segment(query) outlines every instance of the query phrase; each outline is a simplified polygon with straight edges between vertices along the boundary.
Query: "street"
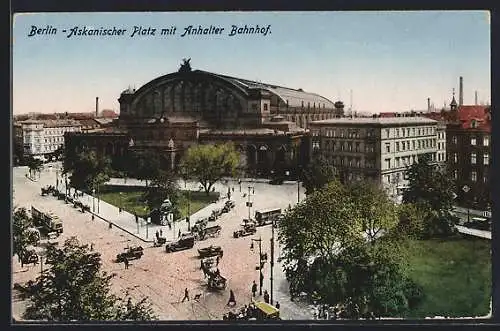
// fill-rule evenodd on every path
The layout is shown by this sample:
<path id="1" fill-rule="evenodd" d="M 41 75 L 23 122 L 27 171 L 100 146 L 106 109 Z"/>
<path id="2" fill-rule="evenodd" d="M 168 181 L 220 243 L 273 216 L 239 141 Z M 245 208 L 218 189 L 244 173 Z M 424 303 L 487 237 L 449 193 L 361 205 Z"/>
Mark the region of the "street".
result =
<path id="1" fill-rule="evenodd" d="M 133 299 L 139 300 L 147 295 L 159 320 L 199 320 L 222 319 L 222 315 L 230 310 L 226 305 L 230 288 L 234 291 L 237 303 L 236 307 L 240 307 L 250 302 L 252 281 L 259 283 L 259 271 L 254 268 L 259 262 L 258 244 L 251 250 L 251 238 L 262 238 L 262 251 L 270 254 L 271 226 L 258 227 L 256 235 L 235 239 L 232 235 L 239 227 L 243 218 L 248 218 L 248 209 L 245 204 L 248 199 L 249 186 L 254 186 L 250 198 L 253 203 L 251 210 L 252 218 L 256 209 L 262 209 L 279 207 L 283 209 L 297 202 L 297 184 L 272 185 L 257 182 L 253 183 L 242 182 L 242 193 L 236 180 L 227 183 L 234 191 L 232 198 L 236 203 L 236 207 L 228 213 L 222 215 L 216 223 L 222 226 L 221 236 L 194 243 L 193 249 L 170 253 L 165 253 L 165 246 L 154 248 L 151 242 L 145 242 L 145 226 L 141 226 L 137 235 L 137 225 L 133 216 L 125 212 L 119 213 L 118 208 L 100 202 L 101 216 L 120 226 L 108 227 L 108 223 L 97 216 L 93 222 L 89 213 L 83 213 L 72 206 L 51 196 L 41 196 L 40 188 L 46 185 L 56 185 L 56 168 L 48 168 L 42 171 L 40 178 L 35 181 L 26 178 L 27 167 L 13 168 L 14 206 L 30 208 L 33 204 L 52 211 L 63 220 L 64 231 L 59 240 L 60 244 L 69 237 L 75 236 L 83 243 L 94 243 L 94 249 L 102 254 L 102 270 L 116 275 L 112 282 L 112 287 L 116 294 L 129 292 Z M 206 281 L 200 268 L 197 249 L 210 245 L 220 245 L 224 251 L 224 255 L 219 264 L 220 273 L 228 280 L 227 288 L 221 292 L 210 292 L 206 286 Z M 304 304 L 289 301 L 287 282 L 279 264 L 275 262 L 274 273 L 274 301 L 279 301 L 281 306 L 281 315 L 283 319 L 312 319 L 311 309 Z M 140 259 L 131 261 L 130 268 L 125 270 L 124 265 L 113 261 L 116 255 L 129 245 L 140 245 L 144 247 L 144 256 Z M 36 277 L 40 272 L 40 265 L 21 268 L 16 256 L 12 260 L 13 282 L 23 282 Z M 155 231 L 161 228 L 167 239 L 174 239 L 180 226 L 182 232 L 187 231 L 187 224 L 180 222 L 175 230 L 152 225 L 148 229 L 148 237 L 153 238 Z M 223 199 L 217 204 L 208 206 L 191 217 L 192 225 L 200 217 L 208 216 L 213 208 L 223 203 Z M 264 278 L 263 290 L 270 292 L 270 264 L 266 263 L 263 270 Z M 14 302 L 14 317 L 20 319 L 20 302 Z M 223 183 L 218 183 L 215 189 L 225 195 L 228 187 Z M 192 300 L 181 303 L 186 286 Z M 279 256 L 280 250 L 276 241 L 275 258 Z M 189 183 L 190 187 L 197 188 L 197 183 Z M 200 294 L 199 300 L 194 301 L 193 296 Z M 301 199 L 304 197 L 301 187 Z"/>

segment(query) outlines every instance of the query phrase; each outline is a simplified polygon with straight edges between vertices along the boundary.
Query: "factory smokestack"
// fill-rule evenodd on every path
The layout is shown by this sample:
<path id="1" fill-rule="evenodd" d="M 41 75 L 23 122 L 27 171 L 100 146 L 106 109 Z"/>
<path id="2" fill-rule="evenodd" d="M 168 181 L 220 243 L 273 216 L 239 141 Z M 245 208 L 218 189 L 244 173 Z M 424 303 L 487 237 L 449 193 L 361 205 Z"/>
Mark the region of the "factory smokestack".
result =
<path id="1" fill-rule="evenodd" d="M 475 105 L 478 105 L 478 93 L 479 92 L 475 91 Z"/>
<path id="2" fill-rule="evenodd" d="M 459 106 L 462 106 L 463 104 L 463 78 L 464 77 L 460 76 L 459 83 Z"/>
<path id="3" fill-rule="evenodd" d="M 98 116 L 99 110 L 99 106 L 98 101 L 99 103 L 99 99 L 100 98 L 96 97 L 95 112 L 96 119 Z"/>
<path id="4" fill-rule="evenodd" d="M 430 112 L 431 110 L 430 98 L 427 98 L 427 111 Z"/>

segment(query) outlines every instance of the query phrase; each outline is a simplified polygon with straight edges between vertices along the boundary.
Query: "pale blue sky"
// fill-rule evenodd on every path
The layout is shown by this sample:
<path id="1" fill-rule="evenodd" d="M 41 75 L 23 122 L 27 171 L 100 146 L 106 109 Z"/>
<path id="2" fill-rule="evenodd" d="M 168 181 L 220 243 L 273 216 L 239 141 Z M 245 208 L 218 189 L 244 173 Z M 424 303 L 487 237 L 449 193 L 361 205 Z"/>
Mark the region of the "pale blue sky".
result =
<path id="1" fill-rule="evenodd" d="M 353 109 L 368 112 L 420 110 L 427 108 L 427 96 L 439 108 L 450 101 L 452 88 L 458 89 L 459 76 L 464 76 L 464 104 L 474 103 L 474 91 L 478 91 L 479 101 L 490 101 L 490 28 L 488 11 L 423 11 L 419 12 L 248 12 L 150 13 L 63 13 L 23 14 L 15 16 L 13 30 L 13 114 L 32 112 L 86 112 L 95 110 L 95 97 L 99 96 L 101 109 L 119 109 L 118 97 L 129 85 L 138 88 L 158 76 L 177 71 L 182 59 L 190 56 L 192 68 L 290 87 L 320 94 L 334 101 L 341 100 L 349 107 L 351 89 L 353 97 Z M 68 38 L 61 30 L 75 27 L 124 28 L 128 30 L 122 37 L 94 36 Z M 240 26 L 271 25 L 271 32 L 268 36 L 256 35 L 227 36 L 232 24 Z M 218 26 L 226 28 L 221 36 L 180 36 L 187 25 Z M 157 36 L 129 37 L 135 25 L 160 29 L 176 26 L 177 31 L 175 36 Z M 49 24 L 58 29 L 57 34 L 28 37 L 32 25 L 42 28 Z"/>

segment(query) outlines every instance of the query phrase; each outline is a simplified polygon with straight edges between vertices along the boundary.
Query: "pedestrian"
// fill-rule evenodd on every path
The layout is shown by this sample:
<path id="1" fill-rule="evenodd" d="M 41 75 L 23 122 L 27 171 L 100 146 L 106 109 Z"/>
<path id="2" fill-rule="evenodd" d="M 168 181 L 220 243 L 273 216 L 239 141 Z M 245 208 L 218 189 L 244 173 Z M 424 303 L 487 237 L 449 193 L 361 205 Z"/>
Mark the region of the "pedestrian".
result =
<path id="1" fill-rule="evenodd" d="M 230 293 L 229 299 L 227 305 L 228 306 L 235 306 L 236 304 L 235 296 L 233 291 L 231 288 Z"/>
<path id="2" fill-rule="evenodd" d="M 255 297 L 256 295 L 257 289 L 257 285 L 255 281 L 254 279 L 251 290 L 252 292 L 252 296 Z"/>
<path id="3" fill-rule="evenodd" d="M 178 234 L 178 238 L 182 237 L 181 236 L 181 231 L 179 228 Z"/>
<path id="4" fill-rule="evenodd" d="M 92 221 L 96 220 L 95 219 L 95 217 L 93 213 L 91 217 Z"/>
<path id="5" fill-rule="evenodd" d="M 137 213 L 135 211 L 134 214 L 136 223 L 138 223 L 139 222 Z"/>
<path id="6" fill-rule="evenodd" d="M 91 251 L 93 251 L 94 247 L 94 243 L 91 243 L 90 248 Z"/>
<path id="7" fill-rule="evenodd" d="M 160 237 L 163 237 L 162 233 L 162 229 L 159 230 Z"/>
<path id="8" fill-rule="evenodd" d="M 264 292 L 264 299 L 265 303 L 269 303 L 270 299 L 269 301 L 270 297 L 269 299 L 269 294 L 266 289 Z"/>
<path id="9" fill-rule="evenodd" d="M 234 185 L 232 188 L 232 192 L 234 193 Z"/>
<path id="10" fill-rule="evenodd" d="M 280 309 L 280 305 L 278 301 L 276 301 L 275 308 L 279 310 Z"/>
<path id="11" fill-rule="evenodd" d="M 219 256 L 222 260 L 223 255 L 223 251 L 221 249 Z"/>
<path id="12" fill-rule="evenodd" d="M 184 295 L 184 296 L 181 302 L 183 302 L 187 299 L 189 301 L 190 301 L 189 297 L 189 293 L 187 288 L 185 288 Z"/>
<path id="13" fill-rule="evenodd" d="M 112 224 L 110 221 L 108 228 L 111 229 L 112 229 Z"/>
<path id="14" fill-rule="evenodd" d="M 157 239 L 159 238 L 159 231 L 157 230 L 155 234 Z"/>
<path id="15" fill-rule="evenodd" d="M 217 267 L 219 263 L 219 259 L 220 259 L 218 255 L 216 258 L 216 263 Z"/>
<path id="16" fill-rule="evenodd" d="M 128 269 L 129 265 L 129 262 L 127 258 L 125 256 L 123 263 L 124 261 L 125 269 Z"/>

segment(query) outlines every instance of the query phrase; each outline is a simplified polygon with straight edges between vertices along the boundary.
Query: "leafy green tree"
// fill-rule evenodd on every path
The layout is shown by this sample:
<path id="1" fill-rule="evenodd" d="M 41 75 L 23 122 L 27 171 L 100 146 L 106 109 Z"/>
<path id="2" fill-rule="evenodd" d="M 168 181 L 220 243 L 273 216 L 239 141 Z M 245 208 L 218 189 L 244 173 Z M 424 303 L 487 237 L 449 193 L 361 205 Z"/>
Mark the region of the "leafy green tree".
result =
<path id="1" fill-rule="evenodd" d="M 161 163 L 160 158 L 156 152 L 150 151 L 146 151 L 142 153 L 137 153 L 132 155 L 131 165 L 129 168 L 129 173 L 134 177 L 140 180 L 146 180 L 146 186 L 148 186 L 148 181 L 152 181 L 158 178 L 160 174 L 161 167 Z"/>
<path id="2" fill-rule="evenodd" d="M 408 167 L 406 174 L 409 182 L 408 187 L 403 193 L 403 203 L 412 203 L 418 205 L 418 207 L 429 211 L 427 229 L 429 235 L 448 235 L 453 233 L 454 226 L 457 222 L 457 218 L 452 214 L 455 188 L 452 178 L 445 169 L 440 168 L 438 165 L 432 163 L 429 155 L 421 155 L 416 163 Z"/>
<path id="3" fill-rule="evenodd" d="M 357 183 L 345 187 L 335 179 L 323 189 L 315 191 L 293 209 L 287 210 L 284 219 L 279 223 L 278 236 L 282 249 L 280 259 L 283 263 L 284 271 L 290 283 L 290 290 L 292 297 L 301 292 L 314 294 L 319 302 L 331 304 L 339 303 L 345 305 L 350 318 L 356 318 L 365 313 L 371 312 L 377 316 L 385 316 L 404 313 L 409 307 L 409 302 L 419 302 L 418 294 L 413 283 L 404 276 L 404 260 L 400 247 L 401 243 L 390 236 L 377 236 L 377 234 L 391 233 L 398 223 L 397 208 L 376 185 Z M 376 203 L 377 210 L 368 207 Z"/>
<path id="4" fill-rule="evenodd" d="M 428 211 L 421 208 L 418 205 L 409 203 L 405 203 L 398 206 L 398 216 L 399 220 L 395 232 L 397 236 L 402 235 L 414 239 L 421 239 L 425 237 L 426 231 L 426 225 L 428 217 Z"/>
<path id="5" fill-rule="evenodd" d="M 214 184 L 221 180 L 225 175 L 234 176 L 239 162 L 239 155 L 232 143 L 217 145 L 212 145 L 208 144 L 191 146 L 186 152 L 181 162 L 181 172 L 184 177 L 194 179 L 199 181 L 208 196 Z"/>
<path id="6" fill-rule="evenodd" d="M 85 150 L 77 155 L 75 159 L 72 163 L 70 169 L 66 168 L 64 169 L 64 173 L 71 171 L 70 180 L 71 186 L 81 190 L 90 191 L 109 181 L 109 175 L 111 172 L 110 160 L 108 157 L 99 155 L 93 150 Z"/>
<path id="7" fill-rule="evenodd" d="M 360 213 L 360 219 L 362 223 L 362 228 L 371 242 L 376 237 L 384 230 L 389 231 L 396 226 L 398 222 L 397 207 L 389 198 L 383 189 L 376 183 L 372 181 L 356 181 L 348 185 L 348 191 L 353 200 L 353 202 L 357 208 L 358 213 Z"/>
<path id="8" fill-rule="evenodd" d="M 32 245 L 34 246 L 38 244 L 40 238 L 39 234 L 34 227 L 33 220 L 28 214 L 26 208 L 16 208 L 13 215 L 12 233 L 13 237 L 13 255 L 18 255 L 21 260 L 23 254 L 25 253 L 28 246 Z"/>
<path id="9" fill-rule="evenodd" d="M 163 201 L 167 198 L 171 201 L 174 206 L 178 205 L 180 196 L 179 193 L 179 187 L 178 183 L 177 178 L 172 172 L 160 170 L 158 177 L 151 182 L 151 184 L 145 192 L 142 198 L 147 202 L 148 206 L 151 210 L 160 206 Z M 174 218 L 176 219 L 180 218 L 180 214 L 179 210 L 174 208 Z"/>
<path id="10" fill-rule="evenodd" d="M 327 184 L 336 178 L 334 168 L 328 161 L 325 157 L 319 154 L 313 157 L 312 161 L 308 165 L 301 173 L 301 178 L 302 184 L 305 189 L 305 194 L 308 195 L 318 189 L 324 188 Z"/>
<path id="11" fill-rule="evenodd" d="M 149 303 L 145 299 L 133 304 L 131 299 L 126 298 L 127 304 L 123 304 L 124 300 L 111 293 L 110 282 L 113 276 L 100 271 L 101 263 L 100 253 L 90 251 L 87 245 L 83 245 L 75 238 L 69 238 L 61 248 L 54 245 L 47 247 L 46 263 L 49 267 L 35 280 L 28 281 L 26 285 L 16 285 L 23 299 L 30 299 L 24 315 L 27 320 L 71 321 L 80 321 L 129 320 L 149 320 L 156 319 Z"/>

